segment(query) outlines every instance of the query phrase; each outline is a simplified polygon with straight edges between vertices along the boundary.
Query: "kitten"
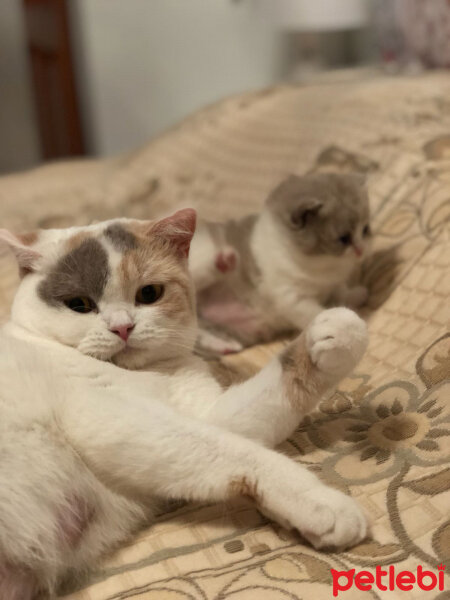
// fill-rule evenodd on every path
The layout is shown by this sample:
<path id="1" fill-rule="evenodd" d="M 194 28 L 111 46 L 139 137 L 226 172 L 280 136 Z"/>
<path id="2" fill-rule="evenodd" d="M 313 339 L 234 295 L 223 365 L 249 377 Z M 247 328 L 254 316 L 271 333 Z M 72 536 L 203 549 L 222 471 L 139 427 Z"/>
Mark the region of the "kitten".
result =
<path id="1" fill-rule="evenodd" d="M 251 215 L 239 221 L 230 221 L 225 224 L 202 222 L 192 243 L 190 266 L 198 294 L 198 310 L 204 326 L 199 338 L 200 346 L 221 353 L 240 350 L 245 346 L 273 339 L 276 335 L 292 330 L 302 330 L 330 303 L 357 308 L 367 300 L 367 290 L 362 286 L 348 287 L 348 280 L 367 252 L 371 234 L 367 193 L 359 176 L 329 173 L 303 176 L 290 176 L 271 192 L 260 215 Z M 229 335 L 227 340 L 216 335 L 212 326 Z"/>
<path id="2" fill-rule="evenodd" d="M 367 344 L 366 326 L 354 312 L 343 308 L 322 312 L 302 335 L 252 379 L 224 391 L 210 374 L 206 363 L 192 353 L 197 333 L 194 291 L 186 262 L 195 225 L 195 212 L 188 208 L 160 221 L 115 220 L 86 227 L 42 231 L 20 236 L 1 229 L 0 239 L 7 243 L 16 257 L 23 277 L 13 304 L 11 318 L 0 332 L 0 599 L 25 600 L 54 595 L 61 581 L 68 576 L 76 577 L 155 514 L 158 497 L 212 502 L 242 495 L 253 498 L 260 509 L 285 526 L 296 529 L 316 547 L 347 547 L 364 539 L 367 529 L 365 518 L 354 499 L 326 486 L 305 468 L 270 449 L 288 437 L 325 391 L 354 368 Z"/>

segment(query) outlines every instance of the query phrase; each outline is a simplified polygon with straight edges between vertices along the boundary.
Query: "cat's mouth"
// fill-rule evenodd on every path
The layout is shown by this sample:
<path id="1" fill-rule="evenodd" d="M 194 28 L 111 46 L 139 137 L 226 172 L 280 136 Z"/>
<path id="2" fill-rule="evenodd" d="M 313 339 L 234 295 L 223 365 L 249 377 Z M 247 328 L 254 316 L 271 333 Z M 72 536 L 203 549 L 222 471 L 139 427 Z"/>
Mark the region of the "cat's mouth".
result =
<path id="1" fill-rule="evenodd" d="M 79 351 L 84 354 L 103 361 L 112 361 L 114 357 L 123 352 L 129 347 L 129 344 L 117 338 L 110 341 L 110 343 L 104 343 L 100 344 L 89 342 L 88 340 L 84 340 L 78 347 Z"/>
<path id="2" fill-rule="evenodd" d="M 133 353 L 131 352 L 136 352 L 138 349 L 134 347 L 127 343 L 125 343 L 123 347 L 118 350 L 114 355 L 114 356 L 121 355 L 125 355 Z"/>
<path id="3" fill-rule="evenodd" d="M 121 346 L 112 354 L 111 359 L 115 362 L 117 358 L 123 357 L 122 358 L 139 355 L 141 353 L 145 350 L 140 343 L 139 345 L 135 340 L 129 339 L 127 341 L 123 342 Z"/>

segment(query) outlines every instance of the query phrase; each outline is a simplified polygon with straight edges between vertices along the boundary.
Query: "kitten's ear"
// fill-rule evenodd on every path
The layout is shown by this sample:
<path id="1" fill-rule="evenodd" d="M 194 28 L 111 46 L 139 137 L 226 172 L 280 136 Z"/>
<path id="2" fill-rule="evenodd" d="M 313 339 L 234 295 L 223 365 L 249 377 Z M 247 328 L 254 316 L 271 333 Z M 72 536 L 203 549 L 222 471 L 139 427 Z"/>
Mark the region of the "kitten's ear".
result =
<path id="1" fill-rule="evenodd" d="M 291 214 L 291 221 L 295 226 L 299 228 L 303 228 L 318 215 L 323 205 L 322 201 L 312 198 L 310 199 L 305 199 L 300 206 L 297 207 Z"/>
<path id="2" fill-rule="evenodd" d="M 16 235 L 5 229 L 0 229 L 0 243 L 2 242 L 9 246 L 16 258 L 22 275 L 35 270 L 36 265 L 41 256 L 41 254 L 36 250 L 31 247 L 37 239 L 37 235 L 35 232 Z"/>
<path id="3" fill-rule="evenodd" d="M 170 241 L 182 257 L 187 258 L 189 254 L 190 244 L 195 231 L 196 223 L 196 211 L 190 208 L 186 208 L 178 211 L 172 215 L 157 222 L 153 226 L 151 230 L 153 235 L 158 235 L 165 239 Z"/>
<path id="4" fill-rule="evenodd" d="M 299 186 L 301 186 L 302 181 L 302 177 L 297 175 L 291 174 L 284 179 L 271 191 L 266 199 L 265 204 L 269 206 L 275 206 L 298 191 Z"/>

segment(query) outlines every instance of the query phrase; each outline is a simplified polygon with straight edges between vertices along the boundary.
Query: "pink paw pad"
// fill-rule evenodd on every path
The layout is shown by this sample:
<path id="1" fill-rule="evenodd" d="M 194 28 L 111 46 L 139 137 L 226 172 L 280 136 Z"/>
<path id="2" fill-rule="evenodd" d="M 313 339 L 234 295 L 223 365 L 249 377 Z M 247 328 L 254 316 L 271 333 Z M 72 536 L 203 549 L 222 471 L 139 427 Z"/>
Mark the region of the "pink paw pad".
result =
<path id="1" fill-rule="evenodd" d="M 235 270 L 237 265 L 237 261 L 238 261 L 236 252 L 232 248 L 228 248 L 221 251 L 216 255 L 215 261 L 215 265 L 217 269 L 223 273 L 226 273 Z"/>

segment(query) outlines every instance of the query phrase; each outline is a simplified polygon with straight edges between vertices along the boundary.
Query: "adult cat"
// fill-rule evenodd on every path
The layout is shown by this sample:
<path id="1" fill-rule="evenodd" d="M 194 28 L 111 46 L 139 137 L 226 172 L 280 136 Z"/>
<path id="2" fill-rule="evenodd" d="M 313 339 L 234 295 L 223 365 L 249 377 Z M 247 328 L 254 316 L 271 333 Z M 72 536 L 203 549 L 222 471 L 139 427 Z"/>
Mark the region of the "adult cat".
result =
<path id="1" fill-rule="evenodd" d="M 216 502 L 237 495 L 247 495 L 275 520 L 298 531 L 316 547 L 354 545 L 366 536 L 366 521 L 356 501 L 322 484 L 314 474 L 270 449 L 291 434 L 304 415 L 314 407 L 323 392 L 352 370 L 365 350 L 367 334 L 364 323 L 349 309 L 333 309 L 319 314 L 307 331 L 253 378 L 224 392 L 209 373 L 206 364 L 191 352 L 197 334 L 194 295 L 186 261 L 195 225 L 195 212 L 187 208 L 164 220 L 143 222 L 121 219 L 86 227 L 43 231 L 18 237 L 2 229 L 0 236 L 15 252 L 23 277 L 12 308 L 11 319 L 1 331 L 0 358 L 0 599 L 29 600 L 42 593 L 52 596 L 63 578 L 90 567 L 98 557 L 122 541 L 155 512 L 158 497 Z"/>

